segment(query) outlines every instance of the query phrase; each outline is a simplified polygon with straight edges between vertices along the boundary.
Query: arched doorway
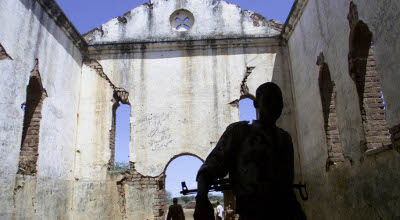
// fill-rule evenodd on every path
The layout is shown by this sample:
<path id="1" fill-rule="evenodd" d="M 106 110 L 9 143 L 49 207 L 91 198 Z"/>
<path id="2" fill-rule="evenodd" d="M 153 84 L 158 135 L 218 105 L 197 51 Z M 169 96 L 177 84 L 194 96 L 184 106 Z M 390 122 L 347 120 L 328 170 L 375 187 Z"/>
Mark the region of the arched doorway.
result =
<path id="1" fill-rule="evenodd" d="M 181 182 L 185 182 L 189 189 L 196 189 L 197 187 L 196 176 L 199 169 L 203 163 L 201 159 L 193 155 L 184 154 L 174 158 L 167 164 L 165 172 L 166 177 L 165 178 L 166 199 L 167 207 L 173 204 L 172 199 L 177 198 L 178 200 L 178 204 L 182 205 L 183 209 L 184 209 L 185 219 L 193 219 L 194 208 L 195 202 L 194 203 L 196 194 L 193 194 L 185 196 L 179 193 L 182 189 Z M 168 210 L 166 210 L 166 215 L 168 215 Z M 212 199 L 211 195 L 209 199 Z"/>

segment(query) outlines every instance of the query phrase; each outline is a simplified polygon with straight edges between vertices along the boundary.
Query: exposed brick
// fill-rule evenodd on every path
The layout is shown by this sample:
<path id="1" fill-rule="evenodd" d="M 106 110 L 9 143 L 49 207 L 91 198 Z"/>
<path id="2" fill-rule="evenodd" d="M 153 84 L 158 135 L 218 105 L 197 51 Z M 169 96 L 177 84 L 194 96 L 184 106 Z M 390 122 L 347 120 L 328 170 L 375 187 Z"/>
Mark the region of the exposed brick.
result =
<path id="1" fill-rule="evenodd" d="M 319 75 L 319 83 L 321 99 L 322 106 L 323 110 L 324 122 L 324 126 L 326 137 L 328 149 L 328 157 L 326 167 L 329 171 L 329 167 L 334 164 L 339 162 L 343 162 L 344 160 L 343 152 L 340 145 L 340 134 L 339 127 L 337 123 L 336 104 L 336 89 L 334 83 L 331 79 L 329 68 L 325 61 L 323 54 L 321 53 L 317 60 L 317 64 L 320 68 Z"/>
<path id="2" fill-rule="evenodd" d="M 355 11 L 349 13 L 349 22 L 351 30 L 350 36 L 349 69 L 349 73 L 356 86 L 358 94 L 360 106 L 360 110 L 362 118 L 367 149 L 375 149 L 391 143 L 386 121 L 385 112 L 381 91 L 380 81 L 378 72 L 376 70 L 376 64 L 373 51 L 371 48 L 372 34 L 365 23 L 358 19 L 357 8 L 354 4 L 353 10 Z"/>
<path id="3" fill-rule="evenodd" d="M 40 74 L 38 68 L 38 60 L 35 68 L 32 70 L 28 86 L 27 87 L 27 94 L 24 119 L 23 126 L 23 131 L 21 144 L 21 148 L 19 160 L 19 165 L 17 173 L 25 175 L 36 175 L 37 171 L 38 150 L 40 129 L 40 122 L 42 118 L 41 112 L 42 106 L 44 100 L 47 95 L 45 90 L 42 85 Z"/>
<path id="4" fill-rule="evenodd" d="M 115 145 L 116 125 L 116 112 L 119 106 L 119 102 L 121 102 L 124 104 L 129 104 L 129 93 L 124 90 L 125 89 L 115 88 L 114 90 L 112 102 L 113 102 L 112 109 L 112 122 L 110 132 L 109 148 L 110 150 L 110 157 L 109 161 L 107 165 L 109 170 L 114 169 L 115 165 Z"/>

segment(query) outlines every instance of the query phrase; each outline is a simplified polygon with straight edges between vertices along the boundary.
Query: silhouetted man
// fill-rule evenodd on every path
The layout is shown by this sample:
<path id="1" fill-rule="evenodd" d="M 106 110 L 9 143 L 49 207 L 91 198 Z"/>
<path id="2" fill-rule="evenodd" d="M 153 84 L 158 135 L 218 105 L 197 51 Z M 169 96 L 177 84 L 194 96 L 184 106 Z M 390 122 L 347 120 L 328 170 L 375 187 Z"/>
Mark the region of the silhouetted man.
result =
<path id="1" fill-rule="evenodd" d="M 262 85 L 257 89 L 254 104 L 258 119 L 251 124 L 247 122 L 239 122 L 231 124 L 226 130 L 215 147 L 199 170 L 197 175 L 198 191 L 196 198 L 196 209 L 194 214 L 195 220 L 213 220 L 213 210 L 208 198 L 208 192 L 212 182 L 229 174 L 232 191 L 236 198 L 236 211 L 242 220 L 285 219 L 306 219 L 292 189 L 294 174 L 294 160 L 292 140 L 288 133 L 276 126 L 276 121 L 280 117 L 283 107 L 283 100 L 281 90 L 276 84 L 270 82 Z"/>
<path id="2" fill-rule="evenodd" d="M 167 216 L 167 220 L 185 220 L 185 218 L 182 206 L 179 204 L 177 198 L 174 198 L 173 201 L 174 204 L 169 207 L 168 215 Z"/>

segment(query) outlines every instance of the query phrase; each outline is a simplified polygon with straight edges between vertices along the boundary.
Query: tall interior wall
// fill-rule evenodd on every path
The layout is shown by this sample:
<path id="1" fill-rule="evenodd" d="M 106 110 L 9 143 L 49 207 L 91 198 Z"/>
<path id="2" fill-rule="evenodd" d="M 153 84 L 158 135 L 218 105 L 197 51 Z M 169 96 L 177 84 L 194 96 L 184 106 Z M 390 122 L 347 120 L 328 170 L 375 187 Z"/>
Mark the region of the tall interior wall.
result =
<path id="1" fill-rule="evenodd" d="M 373 35 L 373 52 L 375 56 L 376 69 L 381 82 L 381 87 L 384 97 L 386 118 L 388 129 L 392 134 L 393 145 L 381 151 L 364 152 L 362 144 L 364 132 L 356 86 L 349 73 L 349 60 L 348 62 L 350 27 L 347 17 L 350 10 L 350 1 L 346 0 L 327 1 L 323 0 L 309 0 L 293 32 L 289 37 L 288 47 L 293 78 L 299 142 L 299 147 L 302 151 L 304 174 L 305 180 L 308 184 L 310 199 L 304 203 L 306 212 L 309 219 L 394 219 L 400 215 L 400 188 L 396 186 L 400 179 L 400 156 L 398 152 L 398 126 L 400 122 L 400 107 L 398 86 L 400 82 L 399 72 L 400 41 L 397 36 L 400 31 L 399 15 L 400 5 L 397 1 L 379 1 L 371 0 L 363 1 L 355 0 L 358 10 L 359 19 L 366 23 Z M 345 162 L 339 163 L 327 170 L 328 147 L 326 143 L 319 85 L 318 81 L 319 67 L 316 62 L 322 52 L 325 57 L 325 62 L 329 67 L 332 80 L 336 86 L 336 110 L 342 148 Z"/>
<path id="2" fill-rule="evenodd" d="M 278 39 L 271 37 L 256 39 L 205 40 L 181 42 L 131 44 L 132 48 L 126 48 L 108 53 L 107 48 L 112 50 L 119 47 L 117 43 L 103 47 L 99 54 L 89 52 L 89 58 L 83 59 L 76 33 L 68 22 L 52 0 L 6 0 L 0 2 L 0 59 L 1 84 L 0 105 L 3 113 L 0 117 L 0 158 L 4 165 L 0 167 L 0 219 L 89 219 L 96 218 L 161 219 L 165 212 L 165 169 L 171 159 L 183 154 L 191 154 L 205 159 L 229 124 L 239 120 L 238 99 L 255 94 L 256 88 L 262 83 L 271 81 L 277 83 L 283 91 L 285 109 L 278 124 L 291 134 L 295 146 L 297 179 L 301 179 L 300 155 L 297 149 L 297 139 L 291 83 L 289 75 L 288 51 L 281 47 Z M 132 107 L 130 119 L 131 125 L 130 157 L 131 169 L 123 172 L 113 171 L 109 164 L 112 153 L 110 146 L 112 125 L 114 94 L 119 91 L 125 91 Z M 21 147 L 24 124 L 24 115 L 28 107 L 27 98 L 28 84 L 34 75 L 44 95 L 33 114 L 34 129 L 27 129 L 27 135 L 35 135 L 35 141 L 26 142 L 27 150 Z M 24 171 L 21 161 L 22 156 L 26 156 L 33 173 Z M 50 16 L 61 16 L 61 20 Z"/>
<path id="3" fill-rule="evenodd" d="M 275 39 L 272 44 L 261 46 L 241 46 L 204 44 L 201 48 L 190 47 L 190 42 L 181 44 L 180 47 L 162 51 L 152 48 L 152 44 L 135 46 L 139 48 L 149 48 L 129 53 L 93 55 L 101 72 L 105 74 L 114 87 L 126 90 L 129 94 L 131 131 L 130 148 L 129 156 L 132 170 L 123 173 L 108 170 L 106 165 L 111 155 L 107 141 L 110 136 L 112 109 L 112 98 L 113 90 L 105 79 L 100 77 L 94 68 L 84 65 L 82 73 L 83 79 L 79 118 L 78 146 L 79 152 L 76 168 L 79 179 L 75 185 L 75 217 L 86 216 L 108 217 L 125 216 L 131 219 L 159 219 L 165 211 L 164 198 L 164 172 L 168 163 L 178 155 L 189 154 L 205 159 L 229 124 L 239 120 L 238 102 L 241 97 L 241 85 L 248 86 L 249 93 L 254 94 L 257 87 L 264 82 L 275 82 L 282 88 L 285 99 L 285 109 L 279 124 L 292 135 L 295 145 L 297 136 L 294 121 L 292 92 L 286 55 Z M 255 67 L 246 79 L 247 67 Z M 296 174 L 301 175 L 299 165 Z M 295 157 L 298 165 L 299 157 Z"/>
<path id="4" fill-rule="evenodd" d="M 0 183 L 0 219 L 53 219 L 57 217 L 68 218 L 72 205 L 73 175 L 75 142 L 77 129 L 77 116 L 81 75 L 82 56 L 79 50 L 36 1 L 28 0 L 1 0 L 0 5 L 0 43 L 8 55 L 0 60 L 0 71 L 1 75 L 0 86 L 0 107 L 1 111 L 0 118 Z M 36 176 L 17 174 L 20 154 L 24 115 L 23 105 L 27 98 L 27 86 L 36 63 L 43 87 L 46 91 L 47 95 L 42 104 L 39 137 L 37 171 Z"/>
<path id="5" fill-rule="evenodd" d="M 190 153 L 204 159 L 216 143 L 227 126 L 231 123 L 239 120 L 239 114 L 236 101 L 241 98 L 241 86 L 244 81 L 247 67 L 256 67 L 246 79 L 250 94 L 254 94 L 257 87 L 264 82 L 274 81 L 283 88 L 286 100 L 286 106 L 285 116 L 291 114 L 291 90 L 289 82 L 287 63 L 281 52 L 280 46 L 269 46 L 257 47 L 251 46 L 233 48 L 230 44 L 222 48 L 198 49 L 183 46 L 169 51 L 158 51 L 149 49 L 129 54 L 102 55 L 97 57 L 105 72 L 115 85 L 124 89 L 128 92 L 131 105 L 131 127 L 130 160 L 135 163 L 136 169 L 144 175 L 156 176 L 163 172 L 166 165 L 174 156 L 184 153 Z M 291 132 L 294 138 L 294 124 L 289 120 L 282 119 L 283 127 Z"/>

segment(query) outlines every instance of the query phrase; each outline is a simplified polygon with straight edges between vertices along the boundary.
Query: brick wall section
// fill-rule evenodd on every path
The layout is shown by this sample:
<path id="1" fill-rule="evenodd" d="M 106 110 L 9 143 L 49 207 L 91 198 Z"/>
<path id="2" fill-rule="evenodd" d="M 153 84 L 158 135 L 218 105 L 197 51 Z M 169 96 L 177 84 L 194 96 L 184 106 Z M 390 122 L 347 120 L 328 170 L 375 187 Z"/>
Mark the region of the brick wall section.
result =
<path id="1" fill-rule="evenodd" d="M 385 115 L 385 110 L 384 101 L 382 98 L 382 96 L 380 84 L 380 80 L 376 71 L 376 66 L 372 48 L 369 50 L 369 54 L 367 62 L 367 68 L 365 76 L 364 94 L 362 96 L 364 100 L 360 100 L 362 104 L 361 112 L 363 121 L 365 136 L 366 134 L 366 142 L 368 150 L 377 148 L 382 147 L 386 145 L 390 145 L 391 143 L 390 137 Z"/>
<path id="2" fill-rule="evenodd" d="M 344 161 L 343 151 L 342 150 L 340 140 L 340 135 L 337 118 L 336 109 L 336 88 L 334 83 L 331 78 L 329 69 L 328 65 L 324 61 L 324 57 L 322 53 L 318 58 L 317 64 L 320 68 L 319 73 L 319 83 L 321 99 L 322 106 L 324 119 L 324 127 L 325 131 L 328 150 L 328 157 L 326 165 L 327 172 L 330 166 Z"/>
<path id="3" fill-rule="evenodd" d="M 362 118 L 365 140 L 364 139 L 365 144 L 362 144 L 362 151 L 374 150 L 391 144 L 390 138 L 385 115 L 384 102 L 381 92 L 381 84 L 376 70 L 376 66 L 372 46 L 372 39 L 373 35 L 368 26 L 361 20 L 359 20 L 357 5 L 351 2 L 348 17 L 350 27 L 349 58 L 349 73 L 356 86 L 359 99 L 360 110 Z"/>
<path id="4" fill-rule="evenodd" d="M 46 96 L 46 92 L 43 88 L 41 81 L 40 74 L 38 70 L 38 64 L 37 64 L 31 74 L 30 80 L 27 89 L 27 96 L 25 108 L 25 112 L 23 126 L 23 130 L 21 148 L 19 163 L 18 174 L 29 175 L 35 176 L 37 172 L 37 166 L 39 141 L 40 123 L 42 116 L 41 112 L 42 108 L 43 102 Z"/>
<path id="5" fill-rule="evenodd" d="M 280 32 L 284 31 L 283 30 L 284 24 L 279 21 L 272 19 L 267 21 L 269 22 L 268 23 L 270 27 Z"/>
<path id="6" fill-rule="evenodd" d="M 385 115 L 384 102 L 381 91 L 380 82 L 378 75 L 372 49 L 370 49 L 367 58 L 357 57 L 351 57 L 349 58 L 351 74 L 356 85 L 359 98 L 359 102 L 362 119 L 366 145 L 363 151 L 375 149 L 391 144 L 391 142 L 388 129 Z"/>
<path id="7" fill-rule="evenodd" d="M 400 125 L 398 125 L 390 129 L 391 138 L 393 145 L 393 146 L 400 154 Z"/>
<path id="8" fill-rule="evenodd" d="M 144 176 L 137 172 L 132 163 L 131 164 L 131 169 L 124 172 L 124 176 L 117 184 L 118 190 L 120 197 L 119 203 L 120 207 L 120 211 L 126 216 L 126 208 L 125 206 L 126 202 L 124 185 L 129 185 L 134 187 L 139 190 L 143 190 L 143 191 L 151 189 L 155 189 L 156 191 L 155 199 L 152 205 L 153 209 L 154 219 L 157 220 L 163 220 L 166 208 L 166 204 L 165 181 L 165 175 L 163 174 L 157 177 L 152 177 Z"/>
<path id="9" fill-rule="evenodd" d="M 326 125 L 325 129 L 326 133 L 328 147 L 329 161 L 327 162 L 334 163 L 343 162 L 344 160 L 343 152 L 341 147 L 340 138 L 340 134 L 338 126 L 336 111 L 336 88 L 337 87 L 333 86 L 333 90 L 331 94 L 331 99 L 329 105 L 329 112 L 328 119 L 329 120 L 325 121 Z"/>
<path id="10" fill-rule="evenodd" d="M 280 32 L 282 32 L 284 24 L 278 21 L 273 19 L 269 20 L 268 20 L 264 17 L 261 15 L 257 13 L 253 13 L 250 17 L 252 19 L 253 23 L 253 25 L 257 27 L 262 26 L 268 26 Z"/>

